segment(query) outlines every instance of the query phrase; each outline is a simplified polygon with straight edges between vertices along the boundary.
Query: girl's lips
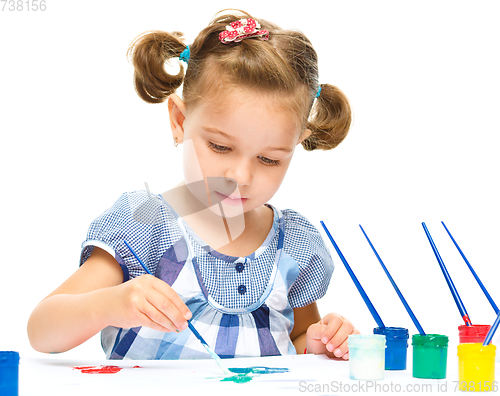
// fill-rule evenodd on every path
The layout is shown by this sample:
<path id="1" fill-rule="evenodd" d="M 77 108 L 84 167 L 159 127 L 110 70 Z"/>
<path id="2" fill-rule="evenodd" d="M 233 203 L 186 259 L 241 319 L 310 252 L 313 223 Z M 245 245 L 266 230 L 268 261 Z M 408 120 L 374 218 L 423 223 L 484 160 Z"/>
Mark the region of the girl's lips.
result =
<path id="1" fill-rule="evenodd" d="M 232 198 L 221 193 L 217 192 L 216 192 L 219 197 L 223 203 L 232 206 L 238 206 L 243 204 L 248 198 L 244 198 L 240 197 Z"/>

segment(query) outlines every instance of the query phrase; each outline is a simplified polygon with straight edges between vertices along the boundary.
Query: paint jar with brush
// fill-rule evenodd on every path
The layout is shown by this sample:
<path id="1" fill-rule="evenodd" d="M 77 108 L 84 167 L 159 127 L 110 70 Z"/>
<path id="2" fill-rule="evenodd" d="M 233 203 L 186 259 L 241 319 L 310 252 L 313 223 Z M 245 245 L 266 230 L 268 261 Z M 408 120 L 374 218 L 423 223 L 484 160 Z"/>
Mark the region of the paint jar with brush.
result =
<path id="1" fill-rule="evenodd" d="M 459 344 L 468 343 L 483 343 L 487 334 L 490 329 L 491 325 L 473 325 L 469 326 L 465 325 L 461 325 L 458 327 L 459 333 Z"/>
<path id="2" fill-rule="evenodd" d="M 422 334 L 415 334 L 412 336 L 413 356 L 413 378 L 436 379 L 442 379 L 446 378 L 448 341 L 449 341 L 448 336 L 444 335 L 434 334 L 420 335 Z"/>
<path id="3" fill-rule="evenodd" d="M 18 396 L 19 360 L 20 360 L 18 352 L 8 351 L 0 351 L 0 395 L 5 396 Z"/>
<path id="4" fill-rule="evenodd" d="M 384 379 L 385 365 L 385 345 L 386 341 L 384 335 L 377 334 L 373 335 L 348 335 L 349 353 L 349 359 L 350 379 L 357 380 L 380 380 Z"/>
<path id="5" fill-rule="evenodd" d="M 485 346 L 481 343 L 464 343 L 458 345 L 459 388 L 462 391 L 496 391 L 498 386 L 495 382 L 495 363 L 496 345 L 490 344 Z"/>
<path id="6" fill-rule="evenodd" d="M 384 335 L 386 338 L 385 361 L 385 370 L 406 370 L 408 341 L 409 338 L 408 329 L 400 327 L 384 327 L 386 328 L 377 327 L 372 331 L 376 334 Z"/>

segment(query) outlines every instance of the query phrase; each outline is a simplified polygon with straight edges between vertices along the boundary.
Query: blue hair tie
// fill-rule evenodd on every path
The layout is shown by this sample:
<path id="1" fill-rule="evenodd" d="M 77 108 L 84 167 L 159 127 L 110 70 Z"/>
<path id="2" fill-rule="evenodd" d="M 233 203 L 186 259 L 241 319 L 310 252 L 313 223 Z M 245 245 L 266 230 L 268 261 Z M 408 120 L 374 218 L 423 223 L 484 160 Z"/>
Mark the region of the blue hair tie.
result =
<path id="1" fill-rule="evenodd" d="M 319 86 L 318 90 L 315 97 L 318 98 L 320 96 L 321 90 L 321 86 Z"/>
<path id="2" fill-rule="evenodd" d="M 190 57 L 190 53 L 189 44 L 181 53 L 179 56 L 179 59 L 187 64 L 189 61 Z"/>

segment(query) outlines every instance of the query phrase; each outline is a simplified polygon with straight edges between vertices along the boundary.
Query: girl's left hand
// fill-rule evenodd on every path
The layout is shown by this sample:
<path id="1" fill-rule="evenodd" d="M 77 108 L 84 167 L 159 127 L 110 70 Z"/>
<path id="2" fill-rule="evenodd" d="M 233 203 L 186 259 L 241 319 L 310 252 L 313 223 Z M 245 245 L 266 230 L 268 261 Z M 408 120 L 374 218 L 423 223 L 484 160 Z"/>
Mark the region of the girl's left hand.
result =
<path id="1" fill-rule="evenodd" d="M 321 354 L 325 354 L 331 358 L 342 358 L 346 360 L 349 358 L 348 340 L 348 336 L 354 334 L 361 334 L 349 320 L 336 313 L 330 313 L 324 317 L 317 323 L 310 325 L 307 331 L 306 348 L 308 353 Z"/>

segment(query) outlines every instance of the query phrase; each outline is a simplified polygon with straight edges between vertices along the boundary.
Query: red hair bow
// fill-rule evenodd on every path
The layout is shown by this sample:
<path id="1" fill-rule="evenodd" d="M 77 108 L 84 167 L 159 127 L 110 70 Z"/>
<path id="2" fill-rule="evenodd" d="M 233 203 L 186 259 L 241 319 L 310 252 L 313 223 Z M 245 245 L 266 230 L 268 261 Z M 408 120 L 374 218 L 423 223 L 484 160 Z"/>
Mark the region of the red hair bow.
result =
<path id="1" fill-rule="evenodd" d="M 239 42 L 245 38 L 258 37 L 263 40 L 267 40 L 269 36 L 269 32 L 266 30 L 260 30 L 260 24 L 253 19 L 249 18 L 250 19 L 242 19 L 238 21 L 234 22 L 226 26 L 226 30 L 219 34 L 219 38 L 222 43 L 227 44 L 233 42 Z"/>

